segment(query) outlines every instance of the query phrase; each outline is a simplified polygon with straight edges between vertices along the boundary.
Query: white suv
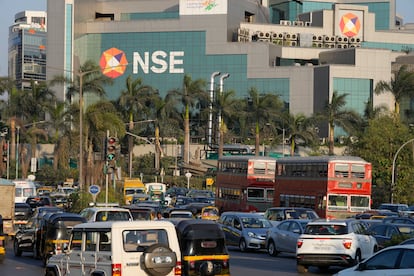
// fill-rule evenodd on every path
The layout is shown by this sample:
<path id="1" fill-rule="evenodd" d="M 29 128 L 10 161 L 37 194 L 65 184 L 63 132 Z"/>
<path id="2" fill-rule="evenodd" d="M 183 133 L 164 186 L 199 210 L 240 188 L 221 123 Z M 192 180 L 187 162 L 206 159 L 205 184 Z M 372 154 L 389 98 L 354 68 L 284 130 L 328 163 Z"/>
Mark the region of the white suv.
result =
<path id="1" fill-rule="evenodd" d="M 48 261 L 45 272 L 45 276 L 84 275 L 130 276 L 145 275 L 169 276 L 176 275 L 181 275 L 181 253 L 175 227 L 170 221 L 132 221 L 120 222 L 109 221 L 107 222 L 96 222 L 79 224 L 73 228 L 68 248 L 64 249 L 64 253 L 52 256 Z"/>
<path id="2" fill-rule="evenodd" d="M 297 261 L 297 270 L 301 273 L 307 272 L 309 266 L 317 266 L 321 269 L 325 269 L 331 266 L 351 266 L 370 256 L 377 251 L 378 246 L 376 240 L 373 236 L 366 234 L 366 228 L 364 224 L 357 220 L 353 219 L 346 219 L 344 220 L 320 220 L 309 222 L 306 227 L 304 234 L 300 235 L 297 241 L 297 247 L 296 251 Z"/>
<path id="3" fill-rule="evenodd" d="M 83 209 L 80 213 L 81 216 L 86 218 L 88 222 L 109 221 L 132 221 L 133 217 L 131 213 L 128 209 L 119 207 L 110 207 L 99 206 L 95 207 L 90 207 Z"/>

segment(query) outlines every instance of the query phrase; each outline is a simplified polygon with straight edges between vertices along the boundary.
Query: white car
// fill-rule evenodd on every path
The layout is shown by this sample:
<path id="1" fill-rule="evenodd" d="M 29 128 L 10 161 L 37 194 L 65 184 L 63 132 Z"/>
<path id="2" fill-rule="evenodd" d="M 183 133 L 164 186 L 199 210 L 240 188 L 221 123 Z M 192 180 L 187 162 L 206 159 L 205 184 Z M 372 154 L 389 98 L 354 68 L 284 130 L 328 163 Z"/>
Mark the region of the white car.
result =
<path id="1" fill-rule="evenodd" d="M 111 275 L 134 276 L 138 275 L 167 276 L 181 275 L 181 252 L 175 227 L 171 222 L 165 221 L 107 221 L 78 224 L 73 228 L 68 247 L 62 254 L 54 255 L 48 260 L 45 270 L 45 276 L 93 275 Z"/>
<path id="2" fill-rule="evenodd" d="M 355 276 L 359 275 L 368 276 L 377 276 L 382 275 L 393 276 L 397 275 L 402 276 L 407 275 L 414 275 L 414 244 L 407 245 L 401 245 L 391 246 L 384 249 L 378 252 L 369 258 L 355 266 L 338 272 L 333 276 Z"/>
<path id="3" fill-rule="evenodd" d="M 344 220 L 320 220 L 309 222 L 306 227 L 304 234 L 300 235 L 297 242 L 296 256 L 297 258 L 297 269 L 299 273 L 307 272 L 309 266 L 316 266 L 323 270 L 331 266 L 352 266 L 369 257 L 378 250 L 378 245 L 374 237 L 366 234 L 366 228 L 365 224 L 355 219 L 346 219 Z"/>
<path id="4" fill-rule="evenodd" d="M 110 207 L 99 206 L 95 207 L 90 207 L 83 209 L 80 213 L 81 216 L 86 218 L 88 222 L 109 221 L 132 221 L 133 217 L 131 213 L 128 209 L 119 207 Z"/>

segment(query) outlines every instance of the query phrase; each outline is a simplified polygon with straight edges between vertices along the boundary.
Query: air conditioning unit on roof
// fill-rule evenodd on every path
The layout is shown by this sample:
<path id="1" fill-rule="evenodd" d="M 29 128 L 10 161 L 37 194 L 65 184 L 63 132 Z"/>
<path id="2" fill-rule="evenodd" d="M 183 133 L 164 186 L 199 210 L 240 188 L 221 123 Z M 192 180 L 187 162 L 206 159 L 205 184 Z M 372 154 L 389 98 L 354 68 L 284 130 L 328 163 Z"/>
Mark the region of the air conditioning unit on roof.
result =
<path id="1" fill-rule="evenodd" d="M 278 33 L 272 32 L 271 35 L 272 40 L 273 39 L 277 39 L 278 37 Z"/>
<path id="2" fill-rule="evenodd" d="M 304 26 L 311 26 L 311 22 L 307 21 L 308 22 L 304 22 Z"/>
<path id="3" fill-rule="evenodd" d="M 259 33 L 258 31 L 258 36 L 259 40 L 261 38 L 266 38 L 265 32 L 260 31 Z"/>
<path id="4" fill-rule="evenodd" d="M 293 21 L 293 26 L 304 26 L 304 22 L 302 21 Z"/>
<path id="5" fill-rule="evenodd" d="M 289 26 L 291 25 L 291 21 L 287 20 L 280 20 L 280 25 Z"/>
<path id="6" fill-rule="evenodd" d="M 338 43 L 337 42 L 336 47 L 339 48 L 343 49 L 348 48 L 348 44 L 344 43 Z"/>

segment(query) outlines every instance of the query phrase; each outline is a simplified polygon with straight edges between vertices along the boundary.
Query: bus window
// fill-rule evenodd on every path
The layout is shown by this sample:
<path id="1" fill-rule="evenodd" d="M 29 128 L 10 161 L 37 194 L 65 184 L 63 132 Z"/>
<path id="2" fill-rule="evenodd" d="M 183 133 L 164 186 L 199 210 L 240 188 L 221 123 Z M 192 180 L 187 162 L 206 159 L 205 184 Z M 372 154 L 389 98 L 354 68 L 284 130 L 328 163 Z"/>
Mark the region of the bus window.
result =
<path id="1" fill-rule="evenodd" d="M 332 210 L 347 209 L 347 196 L 345 195 L 328 195 L 328 210 Z"/>
<path id="2" fill-rule="evenodd" d="M 258 200 L 264 200 L 264 192 L 265 190 L 261 188 L 248 188 L 247 191 L 247 200 L 253 200 L 251 201 Z"/>

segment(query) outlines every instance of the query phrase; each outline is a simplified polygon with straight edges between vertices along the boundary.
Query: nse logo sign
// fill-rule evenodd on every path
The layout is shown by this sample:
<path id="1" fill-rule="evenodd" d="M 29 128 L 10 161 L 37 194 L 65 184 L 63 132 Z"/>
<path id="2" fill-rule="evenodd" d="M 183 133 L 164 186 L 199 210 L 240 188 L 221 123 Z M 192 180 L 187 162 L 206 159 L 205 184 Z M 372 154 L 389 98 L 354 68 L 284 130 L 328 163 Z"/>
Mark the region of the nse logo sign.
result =
<path id="1" fill-rule="evenodd" d="M 146 51 L 142 56 L 137 52 L 133 52 L 133 74 L 138 74 L 140 69 L 144 74 L 148 74 L 151 70 L 152 73 L 160 74 L 166 72 L 174 74 L 180 74 L 184 73 L 184 69 L 182 66 L 184 63 L 183 59 L 184 55 L 184 51 L 172 51 L 168 53 L 164 51 L 159 50 L 151 53 Z M 124 74 L 127 66 L 129 64 L 126 55 L 123 51 L 116 48 L 110 48 L 102 53 L 100 60 L 100 66 L 103 74 L 111 78 L 116 78 Z"/>

